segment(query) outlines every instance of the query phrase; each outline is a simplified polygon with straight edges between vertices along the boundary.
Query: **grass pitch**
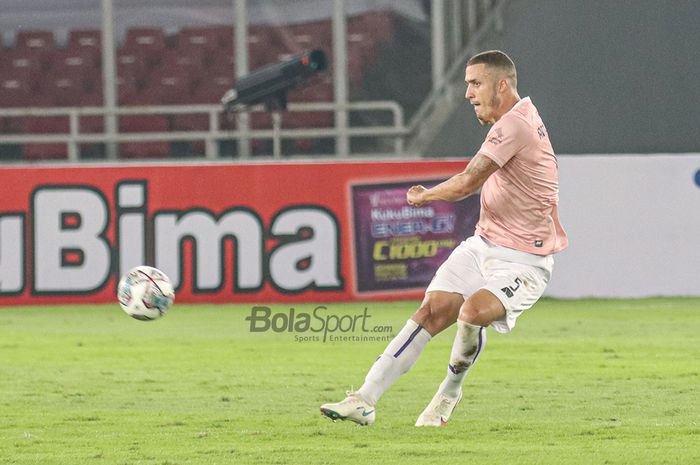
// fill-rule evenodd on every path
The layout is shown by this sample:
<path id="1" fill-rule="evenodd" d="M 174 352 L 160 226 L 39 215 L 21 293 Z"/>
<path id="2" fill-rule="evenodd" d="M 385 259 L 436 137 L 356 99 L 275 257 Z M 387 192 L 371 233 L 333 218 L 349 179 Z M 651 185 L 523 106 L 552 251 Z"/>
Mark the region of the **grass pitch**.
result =
<path id="1" fill-rule="evenodd" d="M 379 401 L 376 425 L 365 428 L 320 417 L 318 405 L 344 397 L 344 389 L 360 385 L 365 373 L 387 342 L 299 342 L 294 332 L 249 332 L 250 306 L 175 306 L 163 320 L 146 323 L 130 319 L 115 306 L 0 308 L 0 464 L 156 464 L 417 464 L 452 463 L 511 464 L 700 464 L 699 388 L 700 332 L 700 299 L 653 299 L 631 301 L 542 301 L 520 318 L 514 333 L 502 336 L 489 329 L 486 350 L 468 377 L 463 400 L 445 429 L 422 429 L 412 426 L 444 375 L 455 328 L 434 338 L 415 367 Z M 327 305 L 329 315 L 358 314 L 367 306 L 373 325 L 392 326 L 395 335 L 416 306 L 415 302 Z M 288 312 L 290 307 L 271 305 L 273 312 Z M 295 305 L 297 311 L 312 311 L 313 305 Z"/>

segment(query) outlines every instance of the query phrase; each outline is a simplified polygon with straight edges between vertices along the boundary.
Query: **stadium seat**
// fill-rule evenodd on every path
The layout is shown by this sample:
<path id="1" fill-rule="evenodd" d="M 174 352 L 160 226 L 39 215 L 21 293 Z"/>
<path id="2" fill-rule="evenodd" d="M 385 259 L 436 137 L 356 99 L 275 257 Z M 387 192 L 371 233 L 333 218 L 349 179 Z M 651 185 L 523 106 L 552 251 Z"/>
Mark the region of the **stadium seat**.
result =
<path id="1" fill-rule="evenodd" d="M 93 49 L 101 53 L 101 30 L 85 29 L 78 29 L 69 31 L 68 43 L 67 48 L 71 50 L 84 49 Z"/>
<path id="2" fill-rule="evenodd" d="M 55 44 L 53 32 L 40 30 L 28 31 L 20 30 L 16 36 L 16 43 L 15 47 L 19 49 L 28 50 L 35 52 L 38 51 L 49 51 L 54 49 Z"/>
<path id="3" fill-rule="evenodd" d="M 161 74 L 166 73 L 187 74 L 194 78 L 198 78 L 203 72 L 205 68 L 205 57 L 201 49 L 189 48 L 184 49 L 171 49 L 164 52 L 163 57 L 160 64 L 155 72 Z"/>
<path id="4" fill-rule="evenodd" d="M 119 117 L 119 130 L 124 133 L 165 132 L 168 130 L 168 121 L 165 116 L 157 115 L 123 115 Z M 120 158 L 165 158 L 169 156 L 170 150 L 169 143 L 165 141 L 157 141 L 153 142 L 132 142 L 119 144 L 119 154 Z"/>
<path id="5" fill-rule="evenodd" d="M 394 35 L 393 16 L 390 10 L 385 10 L 381 11 L 374 11 L 348 17 L 347 24 L 347 30 L 348 34 L 358 33 L 368 35 L 372 37 L 372 41 L 379 44 L 385 44 L 393 41 Z"/>
<path id="6" fill-rule="evenodd" d="M 183 131 L 187 132 L 200 131 L 209 131 L 209 114 L 195 113 L 193 114 L 181 114 L 173 115 L 171 127 L 173 131 Z M 179 152 L 180 155 L 201 155 L 205 153 L 205 141 L 200 138 L 189 141 L 180 141 L 172 143 L 173 152 Z"/>
<path id="7" fill-rule="evenodd" d="M 142 90 L 138 97 L 138 104 L 155 105 L 173 105 L 190 103 L 191 94 L 194 82 L 194 77 L 187 73 L 180 70 L 171 70 L 165 69 L 156 73 Z"/>
<path id="8" fill-rule="evenodd" d="M 216 54 L 212 57 L 207 74 L 214 72 L 220 73 L 221 72 L 225 72 L 231 75 L 231 76 L 235 76 L 235 57 L 233 51 L 222 50 L 218 50 Z M 202 77 L 206 78 L 206 75 Z"/>
<path id="9" fill-rule="evenodd" d="M 88 134 L 103 133 L 105 128 L 104 117 L 100 115 L 85 115 L 79 117 L 79 132 L 83 134 Z M 103 158 L 105 150 L 105 143 L 83 143 L 79 144 L 80 158 Z M 83 106 L 94 107 L 103 105 L 103 97 L 101 88 L 94 88 L 83 93 L 80 105 Z"/>
<path id="10" fill-rule="evenodd" d="M 59 50 L 54 53 L 51 59 L 50 74 L 63 76 L 80 77 L 85 81 L 94 80 L 97 75 L 100 71 L 99 64 L 99 53 L 95 48 L 78 48 Z"/>
<path id="11" fill-rule="evenodd" d="M 334 97 L 332 82 L 321 80 L 317 82 L 310 81 L 306 86 L 289 93 L 288 98 L 289 102 L 299 103 L 316 102 L 332 102 Z M 294 112 L 290 114 L 294 116 L 298 115 L 300 120 L 303 121 L 308 117 L 307 121 L 326 121 L 318 125 L 310 124 L 296 124 L 292 127 L 327 127 L 327 122 L 330 121 L 332 126 L 333 115 L 333 111 L 324 112 L 315 111 L 311 112 Z M 318 115 L 323 115 L 323 118 L 318 117 Z"/>
<path id="12" fill-rule="evenodd" d="M 234 80 L 231 72 L 212 70 L 205 74 L 193 91 L 192 96 L 189 100 L 189 103 L 196 104 L 219 104 L 222 96 L 234 86 Z M 197 114 L 181 114 L 173 115 L 173 129 L 181 131 L 205 131 L 209 130 L 209 117 L 207 114 L 199 113 Z M 235 129 L 235 121 L 232 123 L 222 116 L 219 120 L 219 127 L 223 129 Z"/>
<path id="13" fill-rule="evenodd" d="M 212 27 L 200 27 L 184 28 L 177 33 L 175 48 L 182 51 L 199 51 L 207 64 L 219 53 L 228 51 L 233 52 L 233 28 L 230 26 L 214 26 Z"/>
<path id="14" fill-rule="evenodd" d="M 281 43 L 279 33 L 274 27 L 266 25 L 253 25 L 249 30 L 248 40 L 249 60 L 249 67 L 251 71 L 268 64 L 278 61 L 278 57 L 288 52 Z"/>
<path id="15" fill-rule="evenodd" d="M 352 85 L 358 85 L 362 82 L 367 66 L 374 64 L 376 60 L 377 51 L 376 44 L 369 34 L 359 33 L 351 33 L 347 35 L 348 76 L 349 80 Z"/>
<path id="16" fill-rule="evenodd" d="M 147 62 L 148 66 L 155 66 L 160 60 L 161 55 L 166 48 L 165 32 L 159 28 L 130 28 L 127 32 L 126 39 L 123 48 L 125 50 L 140 51 Z"/>
<path id="17" fill-rule="evenodd" d="M 68 107 L 79 106 L 81 103 L 86 92 L 86 86 L 82 77 L 51 75 L 43 85 L 42 92 L 46 95 L 50 96 L 53 104 L 57 106 Z"/>
<path id="18" fill-rule="evenodd" d="M 331 111 L 301 111 L 299 112 L 289 112 L 284 115 L 283 122 L 283 127 L 292 129 L 309 128 L 329 128 L 334 126 L 334 113 Z M 317 80 L 311 81 L 304 87 L 291 92 L 288 97 L 289 102 L 303 103 L 304 102 L 332 102 L 334 97 L 332 83 L 329 78 L 325 80 Z M 307 153 L 313 151 L 317 147 L 319 142 L 318 138 L 302 138 L 293 140 L 293 145 L 298 150 Z"/>
<path id="19" fill-rule="evenodd" d="M 376 63 L 379 47 L 391 43 L 394 33 L 392 14 L 388 11 L 377 11 L 348 17 L 347 32 L 348 72 L 350 81 L 354 86 L 361 83 L 367 67 Z"/>
<path id="20" fill-rule="evenodd" d="M 36 86 L 31 82 L 29 78 L 21 75 L 17 76 L 8 73 L 4 73 L 0 79 L 0 107 L 20 107 L 33 106 L 37 100 Z"/>
<path id="21" fill-rule="evenodd" d="M 48 117 L 28 117 L 24 119 L 23 124 L 22 133 L 29 134 L 70 134 L 69 118 L 66 116 L 50 116 Z M 50 143 L 36 144 L 28 143 L 24 144 L 23 155 L 25 160 L 67 159 L 68 149 L 67 143 Z"/>
<path id="22" fill-rule="evenodd" d="M 117 90 L 117 100 L 120 105 L 132 105 L 137 104 L 138 95 L 140 94 L 141 87 L 136 77 L 127 73 L 119 73 L 116 80 Z"/>
<path id="23" fill-rule="evenodd" d="M 10 75 L 13 77 L 23 77 L 27 79 L 34 79 L 38 76 L 41 76 L 45 69 L 47 64 L 47 55 L 36 54 L 29 51 L 14 48 L 7 51 L 2 55 L 2 61 L 0 64 L 0 71 L 1 69 L 4 77 Z"/>
<path id="24" fill-rule="evenodd" d="M 221 97 L 229 90 L 234 87 L 235 82 L 232 69 L 224 68 L 213 68 L 204 73 L 193 92 L 190 102 L 198 104 L 216 104 L 220 103 Z"/>
<path id="25" fill-rule="evenodd" d="M 234 86 L 233 72 L 230 70 L 213 69 L 206 72 L 195 88 L 188 103 L 197 104 L 219 104 L 222 96 Z M 179 131 L 208 131 L 210 127 L 208 114 L 200 113 L 195 114 L 181 114 L 173 115 L 172 124 L 173 129 Z M 225 130 L 233 130 L 236 126 L 235 118 L 228 118 L 223 112 L 219 117 L 219 128 Z M 204 152 L 204 142 L 200 140 L 191 142 L 191 153 L 200 154 Z"/>
<path id="26" fill-rule="evenodd" d="M 150 66 L 148 60 L 144 51 L 140 49 L 130 48 L 119 48 L 117 52 L 117 72 L 118 76 L 131 77 L 135 78 L 139 82 L 145 79 L 150 69 Z"/>
<path id="27" fill-rule="evenodd" d="M 322 49 L 326 54 L 329 60 L 332 56 L 332 27 L 330 20 L 321 20 L 289 25 L 279 30 L 279 39 L 288 53 L 296 54 L 311 49 Z"/>

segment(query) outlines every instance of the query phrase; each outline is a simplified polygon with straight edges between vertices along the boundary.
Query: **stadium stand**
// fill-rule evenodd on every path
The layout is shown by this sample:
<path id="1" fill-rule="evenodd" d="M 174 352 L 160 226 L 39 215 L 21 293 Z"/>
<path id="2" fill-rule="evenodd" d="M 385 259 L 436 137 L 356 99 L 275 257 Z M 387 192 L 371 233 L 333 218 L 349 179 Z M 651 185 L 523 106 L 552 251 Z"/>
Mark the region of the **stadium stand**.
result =
<path id="1" fill-rule="evenodd" d="M 171 36 L 159 27 L 127 28 L 123 42 L 116 45 L 117 103 L 123 106 L 150 105 L 217 104 L 224 93 L 234 86 L 235 55 L 233 26 L 214 26 L 206 27 L 184 27 Z M 51 30 L 18 31 L 13 48 L 0 48 L 0 107 L 12 108 L 52 106 L 65 107 L 102 105 L 101 31 L 94 29 L 69 30 L 66 43 L 59 47 Z M 332 65 L 332 28 L 330 19 L 277 26 L 256 24 L 250 26 L 248 36 L 249 68 L 253 70 L 312 48 L 323 49 Z M 393 36 L 392 14 L 388 12 L 371 12 L 348 18 L 348 61 L 351 92 L 360 87 L 367 67 L 376 61 L 377 50 L 391 43 Z M 208 131 L 209 115 L 202 113 L 165 116 L 122 116 L 119 120 L 120 132 L 175 131 Z M 2 133 L 31 134 L 54 134 L 69 133 L 68 117 L 34 118 L 11 117 L 0 121 Z M 283 128 L 325 128 L 333 126 L 333 112 L 284 112 L 282 120 Z M 289 94 L 289 102 L 329 102 L 333 100 L 332 80 L 327 77 Z M 135 142 L 120 145 L 121 157 L 168 157 L 168 142 Z M 23 151 L 27 160 L 67 158 L 66 144 L 26 144 Z M 104 125 L 103 116 L 80 116 L 80 132 L 102 132 Z M 271 129 L 271 114 L 256 112 L 251 115 L 251 128 L 256 129 Z M 295 150 L 307 153 L 313 152 L 315 143 L 309 139 L 292 141 Z M 236 118 L 221 114 L 219 125 L 221 129 L 236 130 Z M 189 155 L 203 154 L 203 141 L 194 141 L 186 148 Z M 101 143 L 87 148 L 81 144 L 81 154 L 102 152 Z M 254 153 L 266 149 L 259 142 L 253 141 Z"/>
<path id="2" fill-rule="evenodd" d="M 29 134 L 60 134 L 69 132 L 69 117 L 53 116 L 51 117 L 28 117 L 22 120 L 20 124 L 22 125 L 21 132 Z M 25 144 L 23 148 L 23 155 L 26 160 L 63 159 L 67 158 L 68 151 L 66 143 L 47 143 L 45 144 Z"/>
<path id="3" fill-rule="evenodd" d="M 119 130 L 126 133 L 159 132 L 164 132 L 168 130 L 168 121 L 165 116 L 157 115 L 126 115 L 119 118 Z M 137 142 L 121 143 L 119 148 L 120 156 L 124 158 L 166 158 L 169 156 L 170 146 L 168 142 L 162 141 L 157 142 Z"/>

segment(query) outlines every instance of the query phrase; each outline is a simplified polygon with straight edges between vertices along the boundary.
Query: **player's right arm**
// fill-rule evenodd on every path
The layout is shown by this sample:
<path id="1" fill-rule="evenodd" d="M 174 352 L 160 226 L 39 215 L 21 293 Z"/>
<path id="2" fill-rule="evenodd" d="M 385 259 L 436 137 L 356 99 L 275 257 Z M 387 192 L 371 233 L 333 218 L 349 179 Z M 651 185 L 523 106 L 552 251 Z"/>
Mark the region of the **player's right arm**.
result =
<path id="1" fill-rule="evenodd" d="M 421 185 L 413 186 L 407 191 L 407 202 L 411 205 L 419 207 L 435 200 L 458 201 L 463 199 L 477 191 L 481 187 L 491 174 L 500 168 L 492 159 L 481 153 L 477 153 L 477 155 L 470 161 L 465 170 L 432 188 L 428 189 Z"/>

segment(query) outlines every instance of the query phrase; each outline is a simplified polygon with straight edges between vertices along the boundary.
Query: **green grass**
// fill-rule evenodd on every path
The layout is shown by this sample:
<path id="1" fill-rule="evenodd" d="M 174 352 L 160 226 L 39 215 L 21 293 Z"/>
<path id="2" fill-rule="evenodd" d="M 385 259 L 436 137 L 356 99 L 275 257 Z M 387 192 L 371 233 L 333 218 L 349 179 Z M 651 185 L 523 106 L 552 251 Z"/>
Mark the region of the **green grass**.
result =
<path id="1" fill-rule="evenodd" d="M 175 306 L 163 320 L 145 323 L 128 318 L 115 306 L 0 308 L 0 464 L 155 464 L 425 464 L 448 463 L 507 464 L 700 464 L 699 386 L 700 358 L 700 299 L 652 299 L 634 301 L 543 301 L 523 316 L 512 334 L 502 336 L 490 330 L 487 348 L 468 378 L 463 401 L 446 429 L 421 429 L 412 427 L 416 417 L 431 398 L 446 369 L 454 328 L 438 336 L 427 346 L 421 361 L 380 400 L 375 426 L 363 428 L 350 423 L 334 423 L 318 415 L 319 404 L 343 398 L 345 389 L 360 385 L 368 367 L 385 346 L 386 342 L 295 342 L 293 333 L 250 333 L 245 319 L 251 306 Z M 417 303 L 328 304 L 331 314 L 358 313 L 367 305 L 373 324 L 392 325 L 396 334 Z M 297 311 L 310 311 L 314 306 L 296 304 Z M 273 311 L 288 310 L 283 305 L 274 305 Z"/>

